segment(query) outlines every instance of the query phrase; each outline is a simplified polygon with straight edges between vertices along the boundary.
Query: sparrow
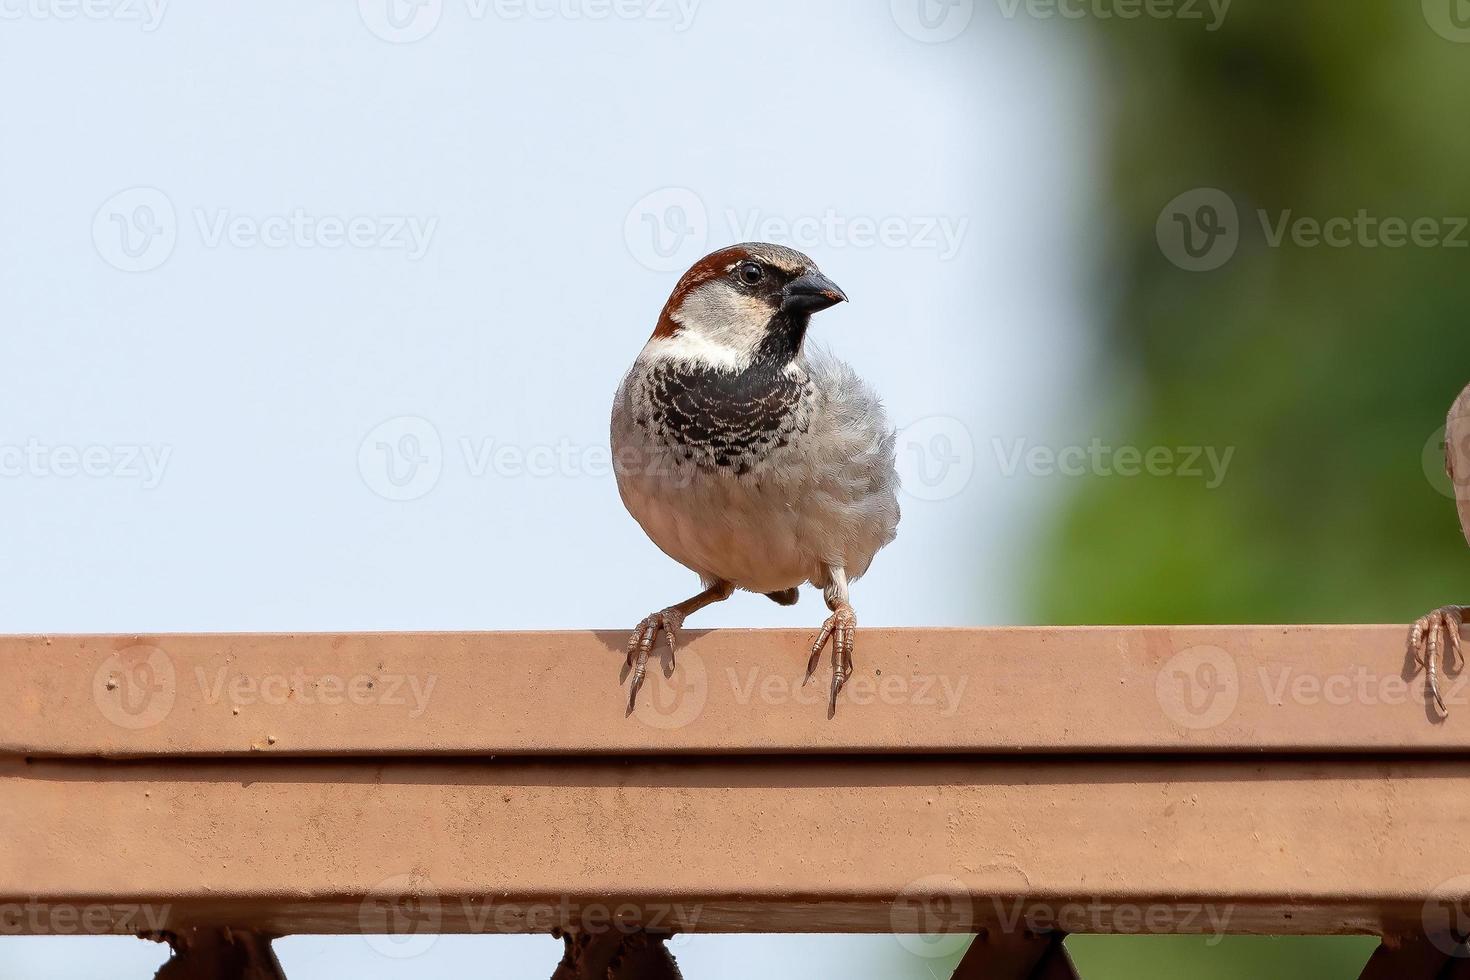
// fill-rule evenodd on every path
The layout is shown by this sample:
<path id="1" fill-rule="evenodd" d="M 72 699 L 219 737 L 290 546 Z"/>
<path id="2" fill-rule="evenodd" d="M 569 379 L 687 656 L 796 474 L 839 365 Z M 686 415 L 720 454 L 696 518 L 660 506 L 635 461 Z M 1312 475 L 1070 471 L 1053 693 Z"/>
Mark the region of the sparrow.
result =
<path id="1" fill-rule="evenodd" d="M 1460 635 L 1465 615 L 1470 607 L 1451 605 L 1434 610 L 1414 623 L 1410 630 L 1409 647 L 1415 664 L 1425 671 L 1427 687 L 1440 717 L 1446 717 L 1448 713 L 1439 688 L 1439 674 L 1449 666 L 1456 672 L 1463 668 L 1464 661 Z M 1462 531 L 1470 544 L 1470 387 L 1466 387 L 1451 407 L 1446 424 L 1446 469 L 1454 488 Z M 1444 654 L 1449 654 L 1454 662 L 1447 666 Z"/>
<path id="2" fill-rule="evenodd" d="M 833 651 L 827 717 L 835 715 L 837 697 L 851 673 L 857 621 L 849 597 L 849 585 L 867 571 L 876 553 L 895 538 L 900 515 L 894 434 L 879 398 L 848 365 L 806 341 L 811 316 L 848 298 L 805 254 L 769 243 L 743 243 L 718 250 L 697 261 L 676 283 L 649 338 L 617 390 L 611 417 L 611 443 L 618 489 L 626 508 L 662 552 L 701 577 L 702 592 L 642 619 L 628 642 L 626 668 L 631 674 L 627 711 L 632 713 L 649 657 L 661 632 L 668 644 L 672 664 L 678 634 L 687 616 L 740 590 L 764 594 L 781 605 L 795 604 L 802 583 L 819 588 L 831 613 L 813 641 L 805 679 L 809 682 L 830 639 Z"/>

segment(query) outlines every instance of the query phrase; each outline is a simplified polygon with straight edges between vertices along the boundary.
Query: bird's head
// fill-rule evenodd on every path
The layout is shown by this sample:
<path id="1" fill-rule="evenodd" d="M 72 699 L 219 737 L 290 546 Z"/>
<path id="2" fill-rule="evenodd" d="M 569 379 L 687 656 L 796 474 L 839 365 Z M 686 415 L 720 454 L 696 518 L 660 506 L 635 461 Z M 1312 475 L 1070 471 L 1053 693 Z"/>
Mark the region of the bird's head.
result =
<path id="1" fill-rule="evenodd" d="M 650 343 L 659 344 L 680 355 L 709 364 L 738 369 L 762 358 L 787 363 L 799 355 L 811 314 L 847 300 L 842 290 L 823 275 L 809 257 L 792 249 L 770 243 L 744 243 L 717 250 L 696 262 L 680 279 L 664 307 Z"/>

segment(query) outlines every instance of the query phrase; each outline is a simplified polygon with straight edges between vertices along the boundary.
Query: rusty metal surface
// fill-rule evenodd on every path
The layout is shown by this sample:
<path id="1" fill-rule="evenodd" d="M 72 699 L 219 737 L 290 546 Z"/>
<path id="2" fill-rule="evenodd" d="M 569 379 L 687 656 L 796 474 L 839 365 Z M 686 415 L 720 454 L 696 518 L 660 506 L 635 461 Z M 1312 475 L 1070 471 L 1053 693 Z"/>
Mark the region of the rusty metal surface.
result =
<path id="1" fill-rule="evenodd" d="M 63 760 L 0 763 L 0 908 L 30 903 L 41 911 L 18 919 L 21 932 L 59 931 L 47 910 L 103 908 L 167 907 L 161 929 L 222 923 L 266 932 L 541 931 L 634 922 L 654 931 L 900 932 L 1053 929 L 1069 932 L 1396 933 L 1422 932 L 1428 897 L 1465 898 L 1470 839 L 1463 831 L 1463 803 L 1470 798 L 1470 761 L 1428 759 L 1396 761 L 1060 760 L 857 759 L 853 758 L 686 759 L 672 764 L 633 760 L 374 761 L 238 760 L 161 763 Z"/>
<path id="2" fill-rule="evenodd" d="M 1403 680 L 1406 626 L 930 629 L 867 629 L 860 633 L 856 670 L 833 720 L 825 718 L 822 684 L 801 685 L 809 637 L 807 632 L 730 630 L 686 634 L 672 679 L 652 669 L 635 715 L 624 717 L 625 691 L 618 686 L 626 634 L 593 632 L 1 637 L 0 755 L 414 755 L 765 753 L 995 753 L 1308 751 L 1325 753 L 1470 751 L 1470 671 L 1449 683 L 1450 718 L 1438 725 L 1426 715 L 1421 679 Z"/>

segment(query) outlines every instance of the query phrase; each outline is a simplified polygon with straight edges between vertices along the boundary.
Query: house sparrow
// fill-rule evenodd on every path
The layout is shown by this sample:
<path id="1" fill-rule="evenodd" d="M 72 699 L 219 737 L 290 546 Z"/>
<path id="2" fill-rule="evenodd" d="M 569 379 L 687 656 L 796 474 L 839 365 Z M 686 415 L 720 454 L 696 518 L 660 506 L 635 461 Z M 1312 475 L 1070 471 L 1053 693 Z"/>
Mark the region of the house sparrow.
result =
<path id="1" fill-rule="evenodd" d="M 1460 634 L 1464 616 L 1470 607 L 1452 605 L 1440 608 L 1419 619 L 1411 628 L 1409 643 L 1415 663 L 1425 670 L 1428 690 L 1441 717 L 1447 716 L 1447 710 L 1439 689 L 1439 673 L 1446 664 L 1442 654 L 1441 633 L 1444 637 L 1443 650 L 1452 655 L 1457 670 L 1464 666 Z M 1470 543 L 1470 387 L 1466 387 L 1451 408 L 1446 422 L 1446 469 L 1454 488 L 1461 526 L 1466 538 Z"/>
<path id="2" fill-rule="evenodd" d="M 651 336 L 620 386 L 612 409 L 611 440 L 619 491 L 627 509 L 662 551 L 700 576 L 705 590 L 642 620 L 628 643 L 630 714 L 659 632 L 667 638 L 671 657 L 685 617 L 742 589 L 764 594 L 781 605 L 795 604 L 802 582 L 819 587 L 831 612 L 812 645 L 806 676 L 809 681 L 830 638 L 833 648 L 828 717 L 851 670 L 856 618 L 849 600 L 849 584 L 865 573 L 877 551 L 895 538 L 899 514 L 894 435 L 877 395 L 844 363 L 805 342 L 810 315 L 846 300 L 846 295 L 802 253 L 773 244 L 747 243 L 721 249 L 697 261 L 678 281 Z"/>

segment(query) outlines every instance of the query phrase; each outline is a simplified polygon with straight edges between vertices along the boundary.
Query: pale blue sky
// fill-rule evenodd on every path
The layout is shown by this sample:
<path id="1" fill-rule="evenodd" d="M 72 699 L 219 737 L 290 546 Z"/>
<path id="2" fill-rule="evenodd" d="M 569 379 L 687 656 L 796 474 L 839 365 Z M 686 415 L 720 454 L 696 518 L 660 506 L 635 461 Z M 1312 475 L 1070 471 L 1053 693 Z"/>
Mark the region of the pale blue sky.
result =
<path id="1" fill-rule="evenodd" d="M 694 577 L 659 554 L 622 509 L 604 461 L 610 398 L 681 268 L 700 253 L 754 233 L 807 250 L 853 301 L 818 317 L 813 333 L 877 385 L 906 436 L 901 447 L 910 487 L 899 537 L 852 593 L 863 624 L 982 624 L 1018 619 L 1025 555 L 1057 480 L 1006 476 L 994 440 L 1056 443 L 1094 363 L 1087 308 L 1099 108 L 1083 31 L 1073 24 L 1005 19 L 995 3 L 928 4 L 928 28 L 908 0 L 638 2 L 639 18 L 590 19 L 575 0 L 554 5 L 431 0 L 387 18 L 389 0 L 261 2 L 240 6 L 99 1 L 102 15 L 60 19 L 61 0 L 0 0 L 0 79 L 9 95 L 0 109 L 0 360 L 12 368 L 0 392 L 0 632 L 75 632 L 623 627 L 694 590 Z M 358 938 L 293 940 L 281 947 L 293 980 L 334 976 L 337 961 L 357 977 L 487 975 L 479 941 L 449 937 L 408 965 L 378 956 Z M 146 975 L 159 948 L 130 940 L 0 940 L 0 980 Z M 803 938 L 749 945 L 769 976 L 858 976 L 894 940 Z M 818 626 L 824 611 L 814 595 L 789 610 L 747 595 L 702 613 L 690 626 Z M 551 939 L 498 940 L 490 976 L 534 976 L 557 958 Z M 733 976 L 728 939 L 695 936 L 680 951 L 690 977 Z"/>

